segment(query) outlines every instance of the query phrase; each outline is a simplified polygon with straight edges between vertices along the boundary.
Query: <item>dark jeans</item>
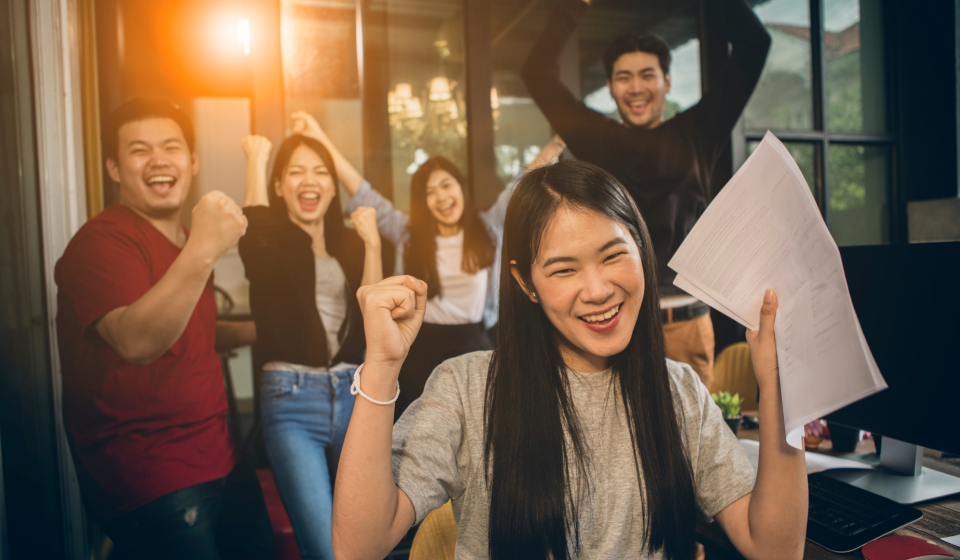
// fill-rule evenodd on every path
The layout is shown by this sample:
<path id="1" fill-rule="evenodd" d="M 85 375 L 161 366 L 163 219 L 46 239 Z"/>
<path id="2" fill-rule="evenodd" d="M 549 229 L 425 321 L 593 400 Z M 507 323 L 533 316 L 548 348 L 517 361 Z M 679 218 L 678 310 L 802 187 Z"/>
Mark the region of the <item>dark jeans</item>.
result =
<path id="1" fill-rule="evenodd" d="M 119 517 L 102 522 L 103 530 L 117 546 L 110 559 L 159 559 L 203 560 L 236 559 L 272 559 L 276 556 L 274 539 L 265 503 L 256 475 L 246 462 L 242 462 L 228 477 L 185 488 L 157 499 Z"/>

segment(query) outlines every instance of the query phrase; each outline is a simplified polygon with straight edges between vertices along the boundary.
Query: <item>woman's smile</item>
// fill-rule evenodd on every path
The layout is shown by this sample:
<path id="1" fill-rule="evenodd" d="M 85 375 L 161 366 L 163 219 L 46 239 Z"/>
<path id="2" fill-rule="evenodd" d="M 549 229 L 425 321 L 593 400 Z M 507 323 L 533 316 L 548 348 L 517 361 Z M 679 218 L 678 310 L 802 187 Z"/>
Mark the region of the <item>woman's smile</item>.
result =
<path id="1" fill-rule="evenodd" d="M 602 334 L 606 334 L 613 331 L 620 323 L 622 303 L 613 306 L 603 311 L 587 315 L 582 315 L 578 317 L 583 324 L 594 333 Z"/>
<path id="2" fill-rule="evenodd" d="M 319 192 L 315 191 L 310 191 L 308 192 L 303 192 L 299 194 L 298 199 L 301 210 L 308 213 L 315 211 L 319 208 L 321 196 Z"/>

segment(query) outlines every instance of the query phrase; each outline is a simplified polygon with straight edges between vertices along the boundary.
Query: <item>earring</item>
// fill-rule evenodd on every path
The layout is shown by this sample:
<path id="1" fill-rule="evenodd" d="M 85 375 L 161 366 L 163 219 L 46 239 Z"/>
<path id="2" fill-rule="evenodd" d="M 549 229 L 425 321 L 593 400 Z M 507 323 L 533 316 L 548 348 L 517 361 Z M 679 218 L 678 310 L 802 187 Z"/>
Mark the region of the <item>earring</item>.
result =
<path id="1" fill-rule="evenodd" d="M 538 297 L 536 292 L 534 292 L 536 291 L 532 292 L 532 295 L 533 299 L 537 299 Z"/>

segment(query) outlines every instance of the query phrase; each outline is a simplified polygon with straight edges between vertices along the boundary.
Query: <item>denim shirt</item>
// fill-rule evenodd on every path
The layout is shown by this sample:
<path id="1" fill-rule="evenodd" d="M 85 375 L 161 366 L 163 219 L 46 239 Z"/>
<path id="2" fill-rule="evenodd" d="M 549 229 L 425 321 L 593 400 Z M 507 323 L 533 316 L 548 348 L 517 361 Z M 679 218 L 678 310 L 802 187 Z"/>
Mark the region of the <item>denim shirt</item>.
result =
<path id="1" fill-rule="evenodd" d="M 360 207 L 373 207 L 376 211 L 377 224 L 380 235 L 392 242 L 396 247 L 396 255 L 394 275 L 403 274 L 404 257 L 403 253 L 410 236 L 410 217 L 394 207 L 393 203 L 372 188 L 369 182 L 364 180 L 351 200 L 346 210 L 348 214 Z M 505 215 L 508 202 L 522 174 L 514 179 L 500 194 L 495 203 L 487 210 L 479 213 L 495 246 L 494 264 L 487 269 L 489 277 L 483 317 L 485 326 L 489 328 L 495 325 L 498 319 L 498 302 L 501 250 Z"/>

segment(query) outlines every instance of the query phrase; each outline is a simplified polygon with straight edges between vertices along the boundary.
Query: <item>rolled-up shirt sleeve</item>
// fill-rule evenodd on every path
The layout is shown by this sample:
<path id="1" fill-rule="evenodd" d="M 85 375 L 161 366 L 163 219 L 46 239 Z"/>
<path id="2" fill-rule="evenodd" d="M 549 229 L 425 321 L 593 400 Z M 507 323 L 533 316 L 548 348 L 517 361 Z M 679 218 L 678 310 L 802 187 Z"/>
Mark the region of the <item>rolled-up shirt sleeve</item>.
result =
<path id="1" fill-rule="evenodd" d="M 694 371 L 685 364 L 682 366 L 690 370 L 691 385 L 695 388 L 699 411 L 699 439 L 691 443 L 697 446 L 696 460 L 694 466 L 694 474 L 698 507 L 706 517 L 712 517 L 740 498 L 752 492 L 755 484 L 755 472 L 742 446 L 723 418 L 721 411 L 713 401 L 707 389 L 698 379 Z"/>
<path id="2" fill-rule="evenodd" d="M 466 488 L 458 463 L 458 455 L 463 443 L 465 417 L 461 391 L 453 370 L 446 364 L 441 364 L 433 372 L 427 382 L 422 396 L 409 406 L 394 426 L 392 445 L 392 467 L 397 486 L 408 496 L 415 509 L 417 523 L 421 522 L 429 512 L 440 507 L 449 500 L 461 496 Z"/>
<path id="3" fill-rule="evenodd" d="M 392 202 L 388 200 L 374 189 L 368 181 L 364 180 L 348 204 L 347 213 L 351 213 L 360 207 L 371 207 L 375 209 L 379 234 L 398 247 L 404 245 L 408 241 L 409 235 L 410 218 L 401 211 L 396 209 Z"/>

